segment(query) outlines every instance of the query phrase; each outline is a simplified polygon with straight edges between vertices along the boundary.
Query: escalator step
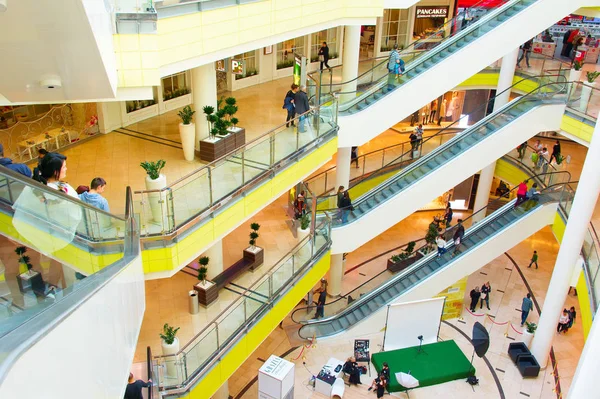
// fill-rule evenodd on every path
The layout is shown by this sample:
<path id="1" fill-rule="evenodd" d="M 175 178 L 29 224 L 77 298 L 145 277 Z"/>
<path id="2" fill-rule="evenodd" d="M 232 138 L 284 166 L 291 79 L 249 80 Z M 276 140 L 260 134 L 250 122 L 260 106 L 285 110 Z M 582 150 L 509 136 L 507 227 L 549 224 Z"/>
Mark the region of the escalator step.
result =
<path id="1" fill-rule="evenodd" d="M 424 279 L 426 276 L 425 272 L 421 269 L 417 270 L 415 274 L 416 274 L 417 278 L 420 280 Z"/>
<path id="2" fill-rule="evenodd" d="M 428 275 L 432 273 L 433 271 L 433 270 L 430 266 L 429 264 L 423 267 L 424 272 Z"/>
<path id="3" fill-rule="evenodd" d="M 381 298 L 387 302 L 391 300 L 392 298 L 391 294 L 387 291 L 385 291 L 381 293 Z"/>
<path id="4" fill-rule="evenodd" d="M 351 312 L 351 313 L 346 314 L 346 316 L 345 316 L 350 324 L 352 325 L 356 324 L 358 320 L 354 313 L 355 312 Z"/>
<path id="5" fill-rule="evenodd" d="M 417 277 L 412 274 L 407 276 L 409 277 L 408 278 L 411 284 L 411 286 L 418 282 L 419 281 Z"/>
<path id="6" fill-rule="evenodd" d="M 410 286 L 410 282 L 405 279 L 403 279 L 399 282 L 398 286 L 399 284 L 402 288 L 402 292 L 403 291 Z"/>
<path id="7" fill-rule="evenodd" d="M 331 324 L 332 327 L 334 332 L 340 331 L 344 328 L 342 328 L 342 324 L 337 320 L 333 320 Z"/>
<path id="8" fill-rule="evenodd" d="M 387 290 L 386 292 L 390 295 L 390 298 L 394 298 L 398 296 L 403 288 L 403 286 L 399 286 L 397 283 L 396 285 L 390 286 Z"/>
<path id="9" fill-rule="evenodd" d="M 341 325 L 344 330 L 348 328 L 350 326 L 350 322 L 345 318 L 347 317 L 343 317 L 339 319 Z"/>

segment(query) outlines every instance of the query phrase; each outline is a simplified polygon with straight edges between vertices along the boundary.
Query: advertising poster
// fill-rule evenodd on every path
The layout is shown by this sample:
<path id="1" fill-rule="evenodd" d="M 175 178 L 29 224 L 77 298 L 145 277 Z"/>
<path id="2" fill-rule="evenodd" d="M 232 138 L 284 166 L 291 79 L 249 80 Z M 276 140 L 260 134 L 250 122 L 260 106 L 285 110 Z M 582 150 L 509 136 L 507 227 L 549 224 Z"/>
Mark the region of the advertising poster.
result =
<path id="1" fill-rule="evenodd" d="M 294 84 L 299 85 L 300 87 L 301 83 L 302 63 L 302 56 L 295 53 L 294 58 L 294 65 L 293 74 Z"/>
<path id="2" fill-rule="evenodd" d="M 370 353 L 369 351 L 370 341 L 366 339 L 358 339 L 354 341 L 354 355 L 357 362 L 370 362 Z"/>
<path id="3" fill-rule="evenodd" d="M 242 60 L 238 60 L 232 59 L 231 64 L 231 66 L 232 74 L 239 75 L 243 75 L 244 73 L 244 61 Z"/>

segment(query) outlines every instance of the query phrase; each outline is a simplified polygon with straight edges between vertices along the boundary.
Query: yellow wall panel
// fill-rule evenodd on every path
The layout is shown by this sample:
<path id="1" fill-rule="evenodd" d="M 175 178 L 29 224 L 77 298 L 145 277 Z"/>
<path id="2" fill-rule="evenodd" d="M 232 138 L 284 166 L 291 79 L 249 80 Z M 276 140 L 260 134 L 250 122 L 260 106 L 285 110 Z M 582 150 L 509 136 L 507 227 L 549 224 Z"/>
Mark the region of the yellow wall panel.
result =
<path id="1" fill-rule="evenodd" d="M 122 69 L 127 70 L 138 70 L 142 68 L 140 53 L 138 52 L 122 52 L 121 55 L 121 61 Z"/>
<path id="2" fill-rule="evenodd" d="M 142 69 L 142 74 L 143 86 L 152 86 L 156 85 L 161 82 L 160 81 L 160 77 L 159 73 L 157 69 L 147 70 L 146 69 Z"/>
<path id="3" fill-rule="evenodd" d="M 146 34 L 142 34 L 140 35 L 139 36 L 139 47 L 140 51 L 148 52 L 149 51 L 157 51 L 159 50 L 158 41 L 158 35 Z"/>
<path id="4" fill-rule="evenodd" d="M 139 44 L 139 39 L 137 34 L 118 34 L 119 39 L 120 49 L 121 52 L 133 52 L 141 50 Z"/>
<path id="5" fill-rule="evenodd" d="M 251 4 L 240 5 L 239 10 L 239 14 L 244 17 L 258 15 L 263 16 L 271 12 L 273 6 L 273 2 L 264 1 Z"/>
<path id="6" fill-rule="evenodd" d="M 213 40 L 208 40 L 204 41 L 204 51 L 209 53 L 210 52 L 221 50 L 221 49 L 235 46 L 238 42 L 238 32 L 225 35 L 223 34 L 217 38 L 211 39 Z M 178 59 L 182 59 L 180 54 Z"/>
<path id="7" fill-rule="evenodd" d="M 241 38 L 245 38 L 247 40 L 258 40 L 266 36 L 270 36 L 272 33 L 272 29 L 273 29 L 271 25 L 261 25 L 263 26 L 258 26 L 252 29 L 242 31 L 241 30 L 239 34 Z"/>
<path id="8" fill-rule="evenodd" d="M 125 86 L 130 87 L 138 87 L 143 86 L 143 80 L 142 71 L 140 70 L 124 70 L 123 72 L 123 76 L 125 84 Z"/>
<path id="9" fill-rule="evenodd" d="M 269 12 L 268 14 L 264 15 L 252 15 L 243 17 L 239 19 L 238 27 L 240 31 L 247 30 L 252 28 L 261 27 L 266 25 L 268 29 L 270 29 L 271 23 L 271 16 Z"/>
<path id="10" fill-rule="evenodd" d="M 204 26 L 208 26 L 214 24 L 233 20 L 238 18 L 238 16 L 244 17 L 244 15 L 239 14 L 240 7 L 236 6 L 237 7 L 226 7 L 218 9 L 207 11 L 201 12 L 201 21 Z M 245 6 L 246 10 L 247 10 L 255 5 L 251 4 Z"/>
<path id="11" fill-rule="evenodd" d="M 592 314 L 590 304 L 590 300 L 587 286 L 583 271 L 581 273 L 576 286 L 578 299 L 580 310 L 579 316 L 575 321 L 582 324 L 584 336 L 584 340 L 586 340 L 592 325 Z"/>

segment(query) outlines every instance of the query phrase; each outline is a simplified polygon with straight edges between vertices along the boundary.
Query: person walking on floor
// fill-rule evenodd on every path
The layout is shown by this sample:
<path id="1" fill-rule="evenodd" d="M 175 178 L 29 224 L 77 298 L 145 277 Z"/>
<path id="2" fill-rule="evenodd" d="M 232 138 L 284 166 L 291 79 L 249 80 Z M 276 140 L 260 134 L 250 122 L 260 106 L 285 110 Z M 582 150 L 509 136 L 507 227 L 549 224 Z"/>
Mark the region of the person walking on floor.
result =
<path id="1" fill-rule="evenodd" d="M 570 320 L 569 317 L 569 313 L 565 307 L 559 319 L 557 327 L 557 333 L 566 332 L 568 329 L 568 325 Z"/>
<path id="2" fill-rule="evenodd" d="M 357 146 L 353 146 L 351 149 L 351 164 L 354 163 L 357 169 L 358 167 L 359 169 L 358 154 L 358 148 Z"/>
<path id="3" fill-rule="evenodd" d="M 457 255 L 460 251 L 460 246 L 461 246 L 465 231 L 464 227 L 462 224 L 463 220 L 462 219 L 458 219 L 457 223 L 456 230 L 453 236 L 453 239 L 455 247 L 453 254 L 453 256 Z"/>
<path id="4" fill-rule="evenodd" d="M 315 319 L 317 319 L 320 317 L 324 317 L 324 308 L 327 295 L 327 291 L 321 288 L 320 288 L 318 289 L 319 295 L 317 301 L 317 306 L 316 310 Z"/>
<path id="5" fill-rule="evenodd" d="M 519 153 L 519 160 L 522 162 L 524 158 L 528 143 L 525 141 L 517 147 L 518 155 Z"/>
<path id="6" fill-rule="evenodd" d="M 559 161 L 558 157 L 559 158 L 561 154 L 561 148 L 560 141 L 558 140 L 556 140 L 556 142 L 553 146 L 552 154 L 551 154 L 549 162 L 551 163 L 553 159 L 558 163 Z"/>
<path id="7" fill-rule="evenodd" d="M 152 381 L 150 378 L 146 383 L 142 380 L 135 380 L 133 374 L 130 372 L 124 396 L 124 399 L 143 399 L 142 389 L 152 386 Z"/>
<path id="8" fill-rule="evenodd" d="M 522 45 L 521 48 L 522 52 L 520 56 L 517 61 L 517 67 L 521 69 L 520 63 L 523 59 L 524 58 L 526 59 L 526 63 L 528 68 L 530 68 L 530 54 L 532 46 L 533 40 L 533 38 L 531 38 Z"/>
<path id="9" fill-rule="evenodd" d="M 491 291 L 491 286 L 488 280 L 481 288 L 480 309 L 482 309 L 484 301 L 485 301 L 487 309 L 490 310 L 489 303 L 489 298 Z"/>
<path id="10" fill-rule="evenodd" d="M 295 126 L 294 121 L 295 116 L 296 112 L 295 105 L 295 96 L 298 91 L 299 87 L 298 85 L 292 83 L 290 90 L 286 94 L 284 99 L 284 103 L 282 108 L 287 111 L 286 127 Z"/>
<path id="11" fill-rule="evenodd" d="M 320 70 L 324 70 L 323 69 L 324 64 L 328 69 L 332 69 L 331 68 L 328 64 L 329 56 L 329 47 L 328 47 L 326 42 L 323 42 L 320 48 L 319 47 L 318 55 L 320 63 Z"/>
<path id="12" fill-rule="evenodd" d="M 471 300 L 470 307 L 471 312 L 475 312 L 476 308 L 476 306 L 478 303 L 481 296 L 481 293 L 478 286 L 471 290 L 470 295 Z"/>
<path id="13" fill-rule="evenodd" d="M 531 294 L 527 293 L 526 297 L 524 297 L 522 301 L 521 312 L 522 312 L 521 317 L 521 327 L 523 327 L 526 321 L 530 311 L 533 309 L 533 303 L 531 299 Z"/>
<path id="14" fill-rule="evenodd" d="M 574 307 L 573 306 L 569 309 L 568 314 L 569 312 L 569 321 L 566 331 L 565 329 L 565 333 L 572 327 L 575 322 L 576 316 L 576 311 Z"/>
<path id="15" fill-rule="evenodd" d="M 521 204 L 526 201 L 527 197 L 528 186 L 527 185 L 527 180 L 525 180 L 519 184 L 517 190 L 517 199 L 515 203 L 515 208 L 516 208 Z"/>
<path id="16" fill-rule="evenodd" d="M 445 212 L 445 216 L 444 214 L 446 228 L 449 228 L 451 224 L 453 216 L 453 211 L 451 207 L 450 203 L 448 203 Z"/>
<path id="17" fill-rule="evenodd" d="M 310 107 L 308 97 L 305 91 L 307 86 L 300 86 L 298 90 L 295 95 L 295 102 L 294 100 L 296 114 L 299 115 L 298 128 L 298 133 L 304 133 L 306 130 L 305 126 L 308 115 L 304 114 L 310 111 Z"/>
<path id="18" fill-rule="evenodd" d="M 538 268 L 538 255 L 536 250 L 534 250 L 530 263 L 528 267 L 529 268 L 531 268 L 532 264 L 535 264 L 537 270 Z"/>

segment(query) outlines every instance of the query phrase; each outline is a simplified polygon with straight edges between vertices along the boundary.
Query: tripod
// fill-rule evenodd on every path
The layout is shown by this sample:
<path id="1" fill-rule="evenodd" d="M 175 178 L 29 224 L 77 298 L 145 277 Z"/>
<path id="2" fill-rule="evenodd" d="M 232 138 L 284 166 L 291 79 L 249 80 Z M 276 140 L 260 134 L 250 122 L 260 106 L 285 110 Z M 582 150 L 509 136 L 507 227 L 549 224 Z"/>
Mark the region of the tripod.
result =
<path id="1" fill-rule="evenodd" d="M 423 337 L 421 334 L 418 338 L 420 342 L 417 352 L 417 357 L 419 354 L 423 354 L 428 355 L 425 351 L 425 350 L 422 349 Z"/>

